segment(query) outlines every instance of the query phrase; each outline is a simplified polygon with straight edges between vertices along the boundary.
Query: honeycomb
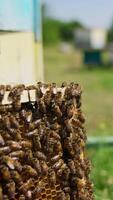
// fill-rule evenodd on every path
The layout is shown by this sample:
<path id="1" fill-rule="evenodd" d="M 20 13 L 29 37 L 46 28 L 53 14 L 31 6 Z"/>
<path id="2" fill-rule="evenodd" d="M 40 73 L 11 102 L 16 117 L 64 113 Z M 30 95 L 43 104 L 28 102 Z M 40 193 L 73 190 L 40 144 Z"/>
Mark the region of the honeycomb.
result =
<path id="1" fill-rule="evenodd" d="M 81 99 L 82 91 L 79 84 L 71 83 L 70 84 L 62 83 L 60 90 L 55 83 L 51 84 L 46 84 L 38 83 L 34 86 L 28 86 L 20 85 L 12 87 L 0 85 L 0 200 L 13 200 L 11 199 L 20 200 L 93 200 L 93 186 L 89 176 L 91 168 L 90 162 L 85 155 L 84 151 L 87 137 L 86 136 L 86 132 L 84 126 L 85 119 L 81 107 Z M 21 102 L 21 97 L 24 91 L 28 92 L 28 101 Z M 6 99 L 11 103 L 7 105 L 3 104 L 4 96 L 6 92 L 9 92 Z M 34 90 L 34 94 L 31 98 L 31 90 Z"/>
<path id="2" fill-rule="evenodd" d="M 42 185 L 43 185 L 42 190 L 39 197 L 38 196 L 39 199 L 37 200 L 57 200 L 57 196 L 61 193 L 61 188 L 60 184 L 57 184 L 52 187 L 51 188 L 48 182 L 48 180 L 46 177 L 44 180 L 43 178 Z"/>

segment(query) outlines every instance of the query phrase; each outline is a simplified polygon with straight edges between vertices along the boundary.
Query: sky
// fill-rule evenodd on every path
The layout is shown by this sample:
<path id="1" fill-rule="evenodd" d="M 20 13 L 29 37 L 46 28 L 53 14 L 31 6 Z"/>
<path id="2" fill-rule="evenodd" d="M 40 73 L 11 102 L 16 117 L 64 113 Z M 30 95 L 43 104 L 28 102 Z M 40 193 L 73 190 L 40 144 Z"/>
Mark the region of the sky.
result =
<path id="1" fill-rule="evenodd" d="M 49 14 L 56 18 L 68 21 L 71 20 L 78 20 L 80 21 L 88 27 L 91 28 L 93 27 L 98 28 L 102 28 L 104 29 L 109 28 L 110 25 L 113 20 L 113 0 L 43 0 L 48 6 Z"/>

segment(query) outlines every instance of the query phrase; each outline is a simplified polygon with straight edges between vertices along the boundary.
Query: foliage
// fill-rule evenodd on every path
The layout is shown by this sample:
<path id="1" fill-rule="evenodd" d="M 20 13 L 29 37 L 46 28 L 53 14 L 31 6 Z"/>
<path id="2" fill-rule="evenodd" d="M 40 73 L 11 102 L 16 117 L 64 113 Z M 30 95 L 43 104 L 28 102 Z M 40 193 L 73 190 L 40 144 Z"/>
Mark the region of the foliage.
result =
<path id="1" fill-rule="evenodd" d="M 62 40 L 65 41 L 72 41 L 74 33 L 74 31 L 78 28 L 79 28 L 83 27 L 81 23 L 80 25 L 80 23 L 76 21 L 71 21 L 73 22 L 66 22 L 62 23 L 62 26 L 60 28 L 60 35 Z"/>
<path id="2" fill-rule="evenodd" d="M 108 32 L 108 42 L 113 42 L 113 23 L 112 23 L 110 28 Z"/>
<path id="3" fill-rule="evenodd" d="M 44 44 L 54 44 L 59 42 L 60 41 L 72 41 L 73 39 L 73 33 L 76 28 L 82 27 L 82 26 L 79 22 L 75 21 L 69 22 L 63 22 L 59 20 L 53 19 L 48 17 L 44 17 L 43 20 L 43 38 Z"/>
<path id="4" fill-rule="evenodd" d="M 52 19 L 48 18 L 45 18 L 43 21 L 43 38 L 44 44 L 48 44 L 53 43 L 51 44 L 57 43 L 60 39 L 60 35 L 59 31 L 61 23 L 57 20 Z"/>

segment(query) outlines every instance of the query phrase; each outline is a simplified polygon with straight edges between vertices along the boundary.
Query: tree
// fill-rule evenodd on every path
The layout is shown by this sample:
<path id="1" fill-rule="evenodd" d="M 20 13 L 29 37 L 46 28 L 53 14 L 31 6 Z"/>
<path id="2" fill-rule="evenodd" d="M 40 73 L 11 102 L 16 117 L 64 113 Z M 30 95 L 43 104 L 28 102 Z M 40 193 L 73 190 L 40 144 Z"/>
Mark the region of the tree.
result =
<path id="1" fill-rule="evenodd" d="M 43 22 L 43 40 L 45 44 L 58 43 L 60 40 L 60 30 L 61 22 L 57 20 L 49 18 L 46 18 Z"/>
<path id="2" fill-rule="evenodd" d="M 74 21 L 70 21 L 72 22 L 66 22 L 62 23 L 62 26 L 60 28 L 60 35 L 62 40 L 67 41 L 72 41 L 73 39 L 73 33 L 75 29 L 83 27 L 83 26 L 80 22 Z"/>
<path id="3" fill-rule="evenodd" d="M 112 22 L 111 26 L 108 32 L 108 42 L 113 42 L 113 22 Z"/>

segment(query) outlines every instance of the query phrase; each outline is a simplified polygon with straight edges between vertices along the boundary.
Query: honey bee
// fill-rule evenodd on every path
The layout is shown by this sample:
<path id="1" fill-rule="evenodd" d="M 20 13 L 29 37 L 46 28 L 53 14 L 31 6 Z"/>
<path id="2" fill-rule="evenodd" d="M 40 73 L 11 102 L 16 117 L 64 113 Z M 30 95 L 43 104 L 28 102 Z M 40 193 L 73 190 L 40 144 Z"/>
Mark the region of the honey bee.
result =
<path id="1" fill-rule="evenodd" d="M 34 130 L 26 133 L 25 132 L 25 136 L 30 137 L 31 137 L 36 134 L 37 134 L 37 129 Z"/>
<path id="2" fill-rule="evenodd" d="M 80 190 L 79 192 L 78 190 L 78 198 L 82 200 L 87 199 L 87 193 L 84 191 Z"/>
<path id="3" fill-rule="evenodd" d="M 37 171 L 29 165 L 24 165 L 23 170 L 24 170 L 24 174 L 25 174 L 30 177 L 36 177 L 37 175 Z"/>
<path id="4" fill-rule="evenodd" d="M 0 171 L 2 175 L 3 180 L 9 181 L 11 177 L 10 173 L 9 168 L 4 165 L 0 165 Z"/>
<path id="5" fill-rule="evenodd" d="M 62 190 L 59 194 L 58 192 L 57 199 L 58 200 L 66 200 L 66 196 L 64 192 Z"/>
<path id="6" fill-rule="evenodd" d="M 93 192 L 94 185 L 91 181 L 87 179 L 86 182 L 86 187 L 88 195 L 86 195 L 92 199 L 94 199 Z"/>
<path id="7" fill-rule="evenodd" d="M 70 169 L 70 171 L 73 175 L 77 172 L 76 171 L 75 165 L 73 160 L 68 160 L 68 164 L 67 164 Z"/>
<path id="8" fill-rule="evenodd" d="M 47 143 L 45 147 L 45 149 L 49 154 L 53 154 L 54 150 L 54 146 L 55 142 L 54 138 L 47 138 Z"/>
<path id="9" fill-rule="evenodd" d="M 78 199 L 77 195 L 77 191 L 72 191 L 71 197 L 72 195 L 72 200 L 77 200 Z"/>
<path id="10" fill-rule="evenodd" d="M 63 82 L 61 86 L 62 88 L 67 87 L 67 82 Z"/>
<path id="11" fill-rule="evenodd" d="M 10 120 L 8 116 L 4 116 L 2 119 L 4 127 L 8 130 L 12 127 L 11 126 Z"/>
<path id="12" fill-rule="evenodd" d="M 7 88 L 3 85 L 0 85 L 0 103 L 2 103 L 2 99 L 3 100 L 6 89 Z"/>
<path id="13" fill-rule="evenodd" d="M 80 167 L 77 171 L 77 176 L 79 179 L 83 179 L 84 177 L 84 172 Z"/>
<path id="14" fill-rule="evenodd" d="M 6 147 L 0 147 L 0 155 L 7 154 L 11 152 L 11 150 L 9 146 L 4 146 Z"/>
<path id="15" fill-rule="evenodd" d="M 0 105 L 0 112 L 1 114 L 6 112 L 7 108 L 6 109 L 6 105 Z"/>
<path id="16" fill-rule="evenodd" d="M 17 129 L 18 127 L 19 129 L 19 124 L 15 117 L 12 115 L 10 117 L 10 121 L 12 126 Z"/>
<path id="17" fill-rule="evenodd" d="M 4 131 L 3 130 L 2 135 L 5 141 L 12 140 L 12 136 L 9 134 L 9 131 Z"/>
<path id="18" fill-rule="evenodd" d="M 56 170 L 59 170 L 64 163 L 65 162 L 61 159 L 53 165 L 52 168 Z"/>
<path id="19" fill-rule="evenodd" d="M 25 88 L 25 86 L 23 85 L 20 85 L 13 87 L 10 92 L 8 98 L 9 100 L 13 100 L 14 101 L 19 99 L 20 101 L 20 97 L 22 93 Z"/>
<path id="20" fill-rule="evenodd" d="M 50 168 L 48 172 L 48 177 L 50 186 L 54 186 L 56 183 L 56 176 L 55 171 Z"/>
<path id="21" fill-rule="evenodd" d="M 70 193 L 71 190 L 70 187 L 66 186 L 68 187 L 64 187 L 63 190 L 65 193 L 66 195 L 66 193 Z"/>
<path id="22" fill-rule="evenodd" d="M 82 109 L 78 109 L 78 118 L 83 124 L 85 121 L 85 117 L 81 110 Z"/>
<path id="23" fill-rule="evenodd" d="M 10 169 L 12 169 L 13 171 L 14 167 L 14 161 L 11 157 L 7 156 L 2 156 L 2 163 L 7 165 L 9 168 Z"/>
<path id="24" fill-rule="evenodd" d="M 83 126 L 81 122 L 77 119 L 72 119 L 72 123 L 73 125 L 78 127 L 83 128 Z"/>
<path id="25" fill-rule="evenodd" d="M 28 140 L 24 141 L 21 141 L 20 144 L 21 145 L 23 149 L 28 149 L 26 148 L 31 149 L 32 148 L 32 144 L 31 141 L 26 141 Z"/>
<path id="26" fill-rule="evenodd" d="M 47 159 L 45 155 L 41 152 L 40 151 L 36 151 L 35 154 L 36 157 L 40 160 L 46 161 Z"/>
<path id="27" fill-rule="evenodd" d="M 44 113 L 43 121 L 44 123 L 48 130 L 50 127 L 50 121 L 49 123 L 48 118 Z"/>
<path id="28" fill-rule="evenodd" d="M 84 163 L 82 165 L 83 170 L 84 169 L 86 176 L 88 176 L 89 172 L 90 174 L 91 168 L 91 162 L 86 158 L 84 158 Z"/>
<path id="29" fill-rule="evenodd" d="M 24 109 L 23 108 L 20 112 L 20 117 L 24 120 L 26 120 L 26 110 Z"/>
<path id="30" fill-rule="evenodd" d="M 39 185 L 37 186 L 36 186 L 32 193 L 33 199 L 38 200 L 38 196 L 39 198 L 42 191 L 42 187 Z"/>
<path id="31" fill-rule="evenodd" d="M 40 99 L 38 103 L 39 105 L 39 109 L 41 113 L 46 114 L 47 112 L 46 106 L 43 100 L 44 99 Z"/>
<path id="32" fill-rule="evenodd" d="M 63 99 L 62 94 L 62 92 L 61 91 L 57 91 L 57 92 L 54 99 L 55 99 L 56 104 L 59 106 L 63 105 L 62 104 Z"/>
<path id="33" fill-rule="evenodd" d="M 26 123 L 30 123 L 32 120 L 32 112 L 31 111 L 27 112 L 23 109 L 20 113 L 20 114 L 22 118 Z"/>
<path id="34" fill-rule="evenodd" d="M 12 88 L 11 85 L 6 85 L 6 91 L 11 91 Z"/>
<path id="35" fill-rule="evenodd" d="M 21 131 L 17 129 L 18 130 L 14 131 L 13 135 L 15 132 L 14 138 L 15 136 L 15 140 L 19 141 L 22 140 L 22 136 Z"/>
<path id="36" fill-rule="evenodd" d="M 56 122 L 50 125 L 50 127 L 51 129 L 56 131 L 57 129 L 57 131 L 61 129 L 61 125 L 59 124 L 57 123 L 59 122 Z"/>
<path id="37" fill-rule="evenodd" d="M 51 158 L 51 162 L 55 163 L 55 162 L 59 161 L 60 158 L 61 160 L 62 155 L 61 151 L 59 154 L 54 156 L 54 157 Z"/>
<path id="38" fill-rule="evenodd" d="M 56 83 L 52 83 L 51 86 L 50 90 L 53 96 L 54 92 L 55 94 L 54 89 L 56 89 Z"/>
<path id="39" fill-rule="evenodd" d="M 74 177 L 71 177 L 71 182 L 70 183 L 72 188 L 78 187 L 77 186 L 77 180 L 76 176 L 72 176 Z"/>
<path id="40" fill-rule="evenodd" d="M 22 179 L 20 175 L 17 171 L 13 170 L 11 172 L 11 177 L 15 182 L 18 186 L 21 186 L 23 183 Z"/>
<path id="41" fill-rule="evenodd" d="M 64 122 L 65 126 L 66 126 L 66 130 L 69 132 L 73 132 L 73 128 L 71 124 L 71 121 L 68 119 L 67 118 Z"/>
<path id="42" fill-rule="evenodd" d="M 43 83 L 42 82 L 38 82 L 37 85 L 40 89 L 43 85 Z"/>
<path id="43" fill-rule="evenodd" d="M 41 175 L 41 168 L 39 160 L 35 158 L 32 159 L 32 164 L 34 168 L 35 168 L 39 175 L 40 173 Z"/>
<path id="44" fill-rule="evenodd" d="M 45 161 L 41 160 L 40 162 L 41 168 L 42 173 L 44 176 L 48 174 L 48 166 Z"/>
<path id="45" fill-rule="evenodd" d="M 61 139 L 59 135 L 59 134 L 54 131 L 51 131 L 50 133 L 50 137 L 52 137 L 56 140 L 60 140 Z"/>
<path id="46" fill-rule="evenodd" d="M 67 167 L 65 167 L 62 174 L 62 179 L 66 180 L 67 182 L 69 180 L 70 174 L 70 169 Z"/>
<path id="47" fill-rule="evenodd" d="M 36 86 L 35 85 L 32 85 L 28 86 L 24 89 L 29 90 L 35 90 L 36 88 Z"/>
<path id="48" fill-rule="evenodd" d="M 13 157 L 23 158 L 25 154 L 24 151 L 20 150 L 18 151 L 14 151 L 9 154 L 12 158 Z"/>
<path id="49" fill-rule="evenodd" d="M 9 200 L 9 197 L 7 195 L 3 195 L 3 199 L 0 200 Z"/>
<path id="50" fill-rule="evenodd" d="M 77 114 L 77 110 L 75 110 L 75 108 L 73 104 L 71 105 L 67 108 L 67 115 L 69 119 L 73 117 L 73 115 L 77 116 L 78 112 Z"/>
<path id="51" fill-rule="evenodd" d="M 20 195 L 19 198 L 19 200 L 25 200 L 25 196 L 24 195 Z"/>
<path id="52" fill-rule="evenodd" d="M 33 129 L 39 128 L 40 124 L 40 119 L 37 120 L 29 124 L 29 129 L 31 130 L 35 130 Z"/>
<path id="53" fill-rule="evenodd" d="M 46 137 L 47 139 L 47 136 L 45 132 L 46 132 L 45 129 L 46 131 L 44 124 L 40 126 L 39 125 L 38 132 L 39 135 L 41 141 L 42 140 Z"/>
<path id="54" fill-rule="evenodd" d="M 14 181 L 11 180 L 10 182 L 6 184 L 7 192 L 10 199 L 14 199 L 15 197 L 15 193 L 16 189 Z"/>
<path id="55" fill-rule="evenodd" d="M 20 111 L 21 109 L 21 105 L 20 98 L 19 100 L 15 100 L 13 103 L 13 109 L 17 111 Z"/>
<path id="56" fill-rule="evenodd" d="M 62 148 L 61 142 L 60 141 L 56 141 L 54 146 L 54 150 L 56 154 L 58 154 L 63 151 Z"/>
<path id="57" fill-rule="evenodd" d="M 43 95 L 41 88 L 43 86 L 40 87 L 37 83 L 36 92 L 36 100 L 38 104 L 39 100 Z"/>
<path id="58" fill-rule="evenodd" d="M 63 141 L 66 139 L 64 138 L 71 137 L 72 133 L 71 132 L 67 132 L 66 128 L 65 126 L 61 133 L 62 142 Z"/>
<path id="59" fill-rule="evenodd" d="M 66 200 L 70 200 L 71 198 L 69 193 L 65 193 L 66 199 Z"/>
<path id="60" fill-rule="evenodd" d="M 26 194 L 29 189 L 30 191 L 30 187 L 31 188 L 34 186 L 33 179 L 29 178 L 31 179 L 27 180 L 27 182 L 24 182 L 21 186 L 20 188 L 19 186 L 19 191 L 23 193 L 25 195 Z"/>
<path id="61" fill-rule="evenodd" d="M 31 200 L 32 198 L 32 191 L 30 190 L 28 190 L 25 195 L 25 196 L 27 200 Z"/>
<path id="62" fill-rule="evenodd" d="M 10 148 L 10 149 L 15 151 L 16 150 L 20 150 L 22 148 L 20 144 L 18 142 L 12 141 L 7 141 L 6 143 Z"/>
<path id="63" fill-rule="evenodd" d="M 51 101 L 52 96 L 51 98 L 51 92 L 50 91 L 46 91 L 46 94 L 44 96 L 44 101 L 45 105 L 49 106 Z"/>
<path id="64" fill-rule="evenodd" d="M 0 186 L 0 200 L 4 199 L 3 198 L 3 192 L 1 184 Z"/>
<path id="65" fill-rule="evenodd" d="M 38 134 L 34 134 L 33 137 L 33 145 L 35 150 L 41 150 L 41 145 L 40 138 Z"/>
<path id="66" fill-rule="evenodd" d="M 69 86 L 67 86 L 64 93 L 64 98 L 67 100 L 69 100 L 71 97 L 72 99 L 71 90 Z"/>
<path id="67" fill-rule="evenodd" d="M 21 163 L 17 160 L 15 160 L 14 163 L 15 170 L 17 170 L 20 174 L 22 171 L 22 167 Z"/>
<path id="68" fill-rule="evenodd" d="M 62 113 L 59 107 L 59 106 L 54 103 L 52 106 L 52 109 L 55 114 L 59 120 L 60 118 L 61 120 L 62 114 Z"/>
<path id="69" fill-rule="evenodd" d="M 86 137 L 85 132 L 83 129 L 76 127 L 78 128 L 74 128 L 74 131 L 78 133 L 76 134 L 83 140 L 84 140 L 85 143 L 87 139 L 87 135 Z"/>
<path id="70" fill-rule="evenodd" d="M 5 144 L 5 142 L 1 134 L 0 135 L 0 146 L 4 146 Z"/>
<path id="71" fill-rule="evenodd" d="M 8 132 L 13 139 L 15 138 L 15 140 L 21 140 L 22 139 L 21 132 L 21 131 L 17 129 L 18 130 L 16 130 L 12 128 L 11 127 L 8 131 Z"/>
<path id="72" fill-rule="evenodd" d="M 31 163 L 31 162 L 33 159 L 33 154 L 31 150 L 29 148 L 24 154 L 24 160 L 25 158 L 26 162 Z"/>
<path id="73" fill-rule="evenodd" d="M 67 166 L 65 163 L 59 168 L 61 169 L 58 169 L 57 174 L 59 177 L 62 177 L 63 172 Z"/>
<path id="74" fill-rule="evenodd" d="M 72 156 L 74 156 L 74 151 L 72 143 L 71 138 L 67 137 L 66 139 L 65 137 L 64 144 L 64 148 L 68 150 L 69 154 Z"/>

